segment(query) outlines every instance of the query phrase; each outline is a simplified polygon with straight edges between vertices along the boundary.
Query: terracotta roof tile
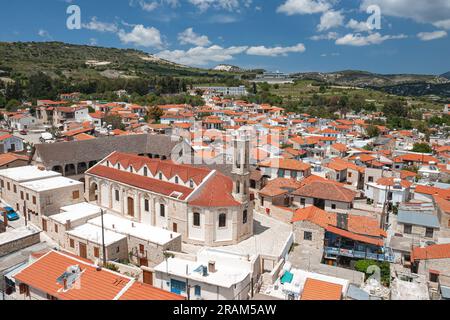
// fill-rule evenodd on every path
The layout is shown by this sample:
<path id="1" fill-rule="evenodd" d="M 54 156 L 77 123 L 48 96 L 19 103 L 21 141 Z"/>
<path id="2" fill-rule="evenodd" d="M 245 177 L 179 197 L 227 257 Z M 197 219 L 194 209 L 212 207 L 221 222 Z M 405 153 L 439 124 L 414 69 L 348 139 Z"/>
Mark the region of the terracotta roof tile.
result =
<path id="1" fill-rule="evenodd" d="M 412 250 L 411 258 L 413 261 L 418 260 L 423 260 L 446 259 L 450 259 L 450 244 L 439 244 L 421 248 L 417 247 Z"/>
<path id="2" fill-rule="evenodd" d="M 356 192 L 353 191 L 335 184 L 324 181 L 314 181 L 305 185 L 293 193 L 295 195 L 314 198 L 321 199 L 336 201 L 345 202 L 352 202 L 356 196 Z"/>
<path id="3" fill-rule="evenodd" d="M 343 288 L 342 285 L 337 284 L 323 281 L 315 279 L 308 278 L 305 283 L 302 295 L 300 300 L 314 300 L 318 301 L 335 300 L 341 300 L 342 296 L 342 292 Z"/>

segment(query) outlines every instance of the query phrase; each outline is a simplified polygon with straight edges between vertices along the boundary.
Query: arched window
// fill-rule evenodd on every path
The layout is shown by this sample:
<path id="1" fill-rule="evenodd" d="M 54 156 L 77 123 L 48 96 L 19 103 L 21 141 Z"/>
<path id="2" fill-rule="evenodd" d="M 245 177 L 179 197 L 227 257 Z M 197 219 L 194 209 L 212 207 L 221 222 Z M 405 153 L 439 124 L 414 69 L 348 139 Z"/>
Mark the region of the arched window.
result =
<path id="1" fill-rule="evenodd" d="M 243 224 L 246 224 L 248 221 L 248 210 L 244 210 L 243 213 Z"/>
<path id="2" fill-rule="evenodd" d="M 227 223 L 227 215 L 225 213 L 221 213 L 219 216 L 219 228 L 225 228 Z"/>
<path id="3" fill-rule="evenodd" d="M 163 178 L 163 177 L 162 173 L 159 173 L 159 180 L 162 180 Z"/>
<path id="4" fill-rule="evenodd" d="M 161 217 L 165 217 L 166 216 L 165 211 L 165 206 L 164 204 L 160 204 L 160 215 Z"/>
<path id="5" fill-rule="evenodd" d="M 200 213 L 194 213 L 193 216 L 193 225 L 197 227 L 200 227 L 201 224 L 200 219 Z"/>
<path id="6" fill-rule="evenodd" d="M 134 167 L 130 166 L 129 170 L 132 174 L 133 172 L 133 168 Z"/>
<path id="7" fill-rule="evenodd" d="M 147 167 L 144 167 L 143 172 L 144 172 L 144 176 L 147 177 L 148 175 L 148 171 Z"/>
<path id="8" fill-rule="evenodd" d="M 119 169 L 120 171 L 121 167 L 120 163 L 119 162 L 117 165 L 117 169 Z"/>
<path id="9" fill-rule="evenodd" d="M 177 177 L 175 177 L 175 183 L 178 184 L 179 182 L 179 178 Z"/>
<path id="10" fill-rule="evenodd" d="M 189 183 L 190 187 L 190 188 L 194 188 L 194 183 L 191 179 Z"/>
<path id="11" fill-rule="evenodd" d="M 236 183 L 236 193 L 239 194 L 240 194 L 241 186 L 240 182 L 238 180 Z"/>

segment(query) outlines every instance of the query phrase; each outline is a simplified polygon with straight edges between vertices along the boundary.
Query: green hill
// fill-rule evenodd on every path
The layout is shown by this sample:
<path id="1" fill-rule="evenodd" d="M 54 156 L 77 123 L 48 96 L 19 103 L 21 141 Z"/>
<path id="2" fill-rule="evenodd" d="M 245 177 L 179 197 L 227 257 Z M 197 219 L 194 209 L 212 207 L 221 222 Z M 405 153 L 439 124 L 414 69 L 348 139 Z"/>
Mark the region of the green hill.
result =
<path id="1" fill-rule="evenodd" d="M 10 43 L 0 42 L 0 69 L 14 78 L 19 77 L 27 77 L 31 74 L 41 71 L 52 77 L 59 77 L 63 76 L 76 80 L 107 78 L 133 78 L 140 77 L 145 78 L 155 76 L 191 77 L 193 78 L 216 77 L 226 78 L 234 75 L 229 73 L 188 67 L 163 60 L 142 51 L 131 49 L 121 49 L 69 44 L 58 42 L 14 42 Z"/>

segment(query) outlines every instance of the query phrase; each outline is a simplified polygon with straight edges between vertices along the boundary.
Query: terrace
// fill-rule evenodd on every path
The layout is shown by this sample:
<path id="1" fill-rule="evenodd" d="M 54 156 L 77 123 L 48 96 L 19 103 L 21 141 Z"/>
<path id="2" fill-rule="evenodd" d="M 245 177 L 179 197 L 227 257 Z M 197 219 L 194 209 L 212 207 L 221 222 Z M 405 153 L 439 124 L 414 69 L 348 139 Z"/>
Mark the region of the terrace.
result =
<path id="1" fill-rule="evenodd" d="M 366 259 L 384 262 L 394 263 L 394 255 L 392 249 L 387 247 L 373 245 L 364 243 L 350 239 L 328 232 L 325 234 L 325 244 L 324 251 L 326 259 L 336 259 L 336 257 L 346 257 L 354 259 Z"/>

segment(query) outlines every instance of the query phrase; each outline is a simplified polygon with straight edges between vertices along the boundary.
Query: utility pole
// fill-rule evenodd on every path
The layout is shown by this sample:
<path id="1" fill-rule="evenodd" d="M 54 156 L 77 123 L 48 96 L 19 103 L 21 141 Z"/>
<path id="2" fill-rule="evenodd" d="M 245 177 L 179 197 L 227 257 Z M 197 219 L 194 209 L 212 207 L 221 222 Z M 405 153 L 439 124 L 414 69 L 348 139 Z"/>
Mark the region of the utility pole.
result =
<path id="1" fill-rule="evenodd" d="M 23 210 L 24 212 L 23 213 L 25 220 L 25 226 L 28 226 L 28 221 L 26 209 L 26 202 L 24 199 L 24 203 Z"/>
<path id="2" fill-rule="evenodd" d="M 101 222 L 102 236 L 102 240 L 103 258 L 103 267 L 107 266 L 106 265 L 106 254 L 105 239 L 104 222 L 104 211 L 105 210 L 101 209 Z"/>

